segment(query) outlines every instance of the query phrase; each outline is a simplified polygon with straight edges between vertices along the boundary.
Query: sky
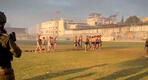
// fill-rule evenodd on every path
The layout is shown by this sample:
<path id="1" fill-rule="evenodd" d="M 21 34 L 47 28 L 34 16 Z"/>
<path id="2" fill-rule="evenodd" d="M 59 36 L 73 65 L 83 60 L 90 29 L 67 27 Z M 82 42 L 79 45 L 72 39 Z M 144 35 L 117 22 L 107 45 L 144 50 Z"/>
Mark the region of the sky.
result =
<path id="1" fill-rule="evenodd" d="M 61 17 L 71 20 L 80 21 L 86 22 L 85 21 L 88 17 L 90 13 L 100 13 L 104 16 L 107 17 L 110 15 L 118 13 L 119 16 L 124 16 L 125 20 L 128 16 L 133 16 L 135 15 L 140 17 L 141 18 L 148 17 L 148 0 L 0 0 L 0 11 L 2 11 L 6 14 L 9 26 L 14 27 L 26 28 L 32 26 L 33 26 L 42 22 L 48 21 L 52 19 L 56 19 L 58 15 L 58 18 Z M 58 14 L 56 14 L 57 11 L 61 12 Z"/>

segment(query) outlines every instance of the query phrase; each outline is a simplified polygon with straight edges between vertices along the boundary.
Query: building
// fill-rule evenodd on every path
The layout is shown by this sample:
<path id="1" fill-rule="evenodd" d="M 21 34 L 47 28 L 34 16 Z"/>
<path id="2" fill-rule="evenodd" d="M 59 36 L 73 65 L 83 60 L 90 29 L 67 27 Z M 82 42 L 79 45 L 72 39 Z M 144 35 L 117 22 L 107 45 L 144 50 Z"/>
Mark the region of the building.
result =
<path id="1" fill-rule="evenodd" d="M 37 31 L 40 31 L 36 33 L 38 33 L 42 36 L 46 37 L 53 36 L 58 36 L 58 26 L 59 22 L 55 20 L 50 21 L 44 22 L 39 25 L 39 24 L 35 27 L 37 27 Z"/>
<path id="2" fill-rule="evenodd" d="M 92 16 L 94 17 L 89 17 L 87 20 L 87 24 L 91 26 L 104 25 L 117 24 L 117 22 L 115 20 L 115 16 L 111 16 L 108 18 L 103 17 L 105 16 Z"/>
<path id="3" fill-rule="evenodd" d="M 41 23 L 40 32 L 41 36 L 46 36 L 44 37 L 53 36 L 58 36 L 60 38 L 64 38 L 68 39 L 67 38 L 71 39 L 74 37 L 72 36 L 79 35 L 84 35 L 82 36 L 89 35 L 96 35 L 100 34 L 104 37 L 112 37 L 113 40 L 115 38 L 116 40 L 125 39 L 141 39 L 147 36 L 148 36 L 148 25 L 130 25 L 132 26 L 120 25 L 115 24 L 111 25 L 95 25 L 97 26 L 91 25 L 91 26 L 86 23 L 77 23 L 71 22 L 65 19 L 59 19 L 61 20 L 53 21 L 49 21 Z"/>

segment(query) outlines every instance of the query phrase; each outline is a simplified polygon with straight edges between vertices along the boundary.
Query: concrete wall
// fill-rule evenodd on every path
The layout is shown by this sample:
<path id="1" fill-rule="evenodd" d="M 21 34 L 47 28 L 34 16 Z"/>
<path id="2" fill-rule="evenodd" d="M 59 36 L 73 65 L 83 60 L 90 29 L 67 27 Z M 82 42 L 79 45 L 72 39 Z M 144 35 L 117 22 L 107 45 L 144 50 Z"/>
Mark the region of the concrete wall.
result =
<path id="1" fill-rule="evenodd" d="M 104 37 L 115 37 L 117 39 L 143 39 L 144 37 L 148 37 L 148 25 L 144 25 L 142 26 L 131 26 L 119 27 L 107 28 L 93 29 L 78 30 L 65 30 L 65 32 L 64 36 L 68 36 L 72 35 L 70 36 L 81 35 L 85 35 L 83 36 L 88 35 L 96 35 L 100 34 Z"/>
<path id="2" fill-rule="evenodd" d="M 72 37 L 76 35 L 96 35 L 100 34 L 104 37 L 115 37 L 117 39 L 142 39 L 143 37 L 147 37 L 148 35 L 148 25 L 140 25 L 134 26 L 136 25 L 127 26 L 117 27 L 119 26 L 111 27 L 104 27 L 104 28 L 102 27 L 94 29 L 80 29 L 82 30 L 74 29 L 76 30 L 70 29 L 66 29 L 66 28 L 68 24 L 67 20 L 61 19 L 58 21 L 51 21 L 42 23 L 40 29 L 38 31 L 44 35 L 48 36 L 50 34 L 46 32 L 51 32 L 53 35 L 54 37 L 56 33 L 56 36 L 63 37 Z M 37 26 L 39 26 L 38 24 Z"/>

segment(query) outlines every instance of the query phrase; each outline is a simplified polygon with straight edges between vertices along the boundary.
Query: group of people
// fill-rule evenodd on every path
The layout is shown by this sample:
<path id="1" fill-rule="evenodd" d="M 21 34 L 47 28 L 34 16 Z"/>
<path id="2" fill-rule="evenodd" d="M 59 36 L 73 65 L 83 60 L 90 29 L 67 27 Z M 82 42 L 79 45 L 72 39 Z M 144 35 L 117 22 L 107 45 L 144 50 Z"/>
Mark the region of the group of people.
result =
<path id="1" fill-rule="evenodd" d="M 85 52 L 88 51 L 89 48 L 92 48 L 92 50 L 96 50 L 101 48 L 102 44 L 101 37 L 101 35 L 97 35 L 93 36 L 85 36 L 84 40 L 84 44 Z M 79 37 L 75 36 L 73 41 L 74 45 L 73 44 L 74 48 L 78 48 L 76 49 L 81 48 L 82 48 L 82 44 L 83 40 L 81 39 L 83 39 L 81 35 Z"/>
<path id="2" fill-rule="evenodd" d="M 48 38 L 47 42 L 45 37 L 41 37 L 43 38 L 41 40 L 40 35 L 37 35 L 37 41 L 36 39 L 37 46 L 35 50 L 35 52 L 48 52 L 52 50 L 55 50 L 56 48 L 56 44 L 57 46 L 56 41 L 56 37 L 48 37 Z"/>
<path id="3" fill-rule="evenodd" d="M 15 80 L 14 71 L 12 67 L 11 63 L 13 60 L 13 56 L 17 57 L 15 58 L 20 58 L 22 53 L 21 49 L 19 48 L 13 39 L 10 38 L 6 31 L 4 27 L 6 23 L 6 17 L 4 13 L 0 11 L 0 51 L 1 49 L 0 56 L 0 80 Z M 48 37 L 47 40 L 48 38 L 47 42 L 45 37 L 40 38 L 40 35 L 37 35 L 37 41 L 36 39 L 37 45 L 37 46 L 35 50 L 36 52 L 40 52 L 44 51 L 45 52 L 53 50 L 57 49 L 56 48 L 56 37 Z M 85 51 L 88 51 L 89 48 L 92 48 L 92 50 L 96 50 L 101 48 L 102 44 L 101 37 L 101 35 L 96 35 L 94 36 L 85 36 L 84 41 Z M 74 48 L 82 48 L 82 45 L 83 39 L 81 35 L 79 37 L 75 36 L 74 39 Z M 145 47 L 147 55 L 144 57 L 148 57 L 148 38 L 145 43 Z"/>
<path id="4" fill-rule="evenodd" d="M 73 45 L 75 49 L 82 48 L 82 36 L 80 35 L 79 37 L 75 36 L 73 42 L 75 43 Z"/>

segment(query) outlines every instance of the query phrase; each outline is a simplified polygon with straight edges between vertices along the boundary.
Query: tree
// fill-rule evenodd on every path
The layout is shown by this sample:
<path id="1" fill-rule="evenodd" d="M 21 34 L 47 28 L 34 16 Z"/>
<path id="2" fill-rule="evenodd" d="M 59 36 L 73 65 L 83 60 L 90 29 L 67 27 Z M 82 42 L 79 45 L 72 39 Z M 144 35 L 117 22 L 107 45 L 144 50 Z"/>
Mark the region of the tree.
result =
<path id="1" fill-rule="evenodd" d="M 137 24 L 141 23 L 141 21 L 139 17 L 135 16 L 131 16 L 127 18 L 125 22 L 125 24 L 129 24 L 129 25 L 133 24 Z"/>

